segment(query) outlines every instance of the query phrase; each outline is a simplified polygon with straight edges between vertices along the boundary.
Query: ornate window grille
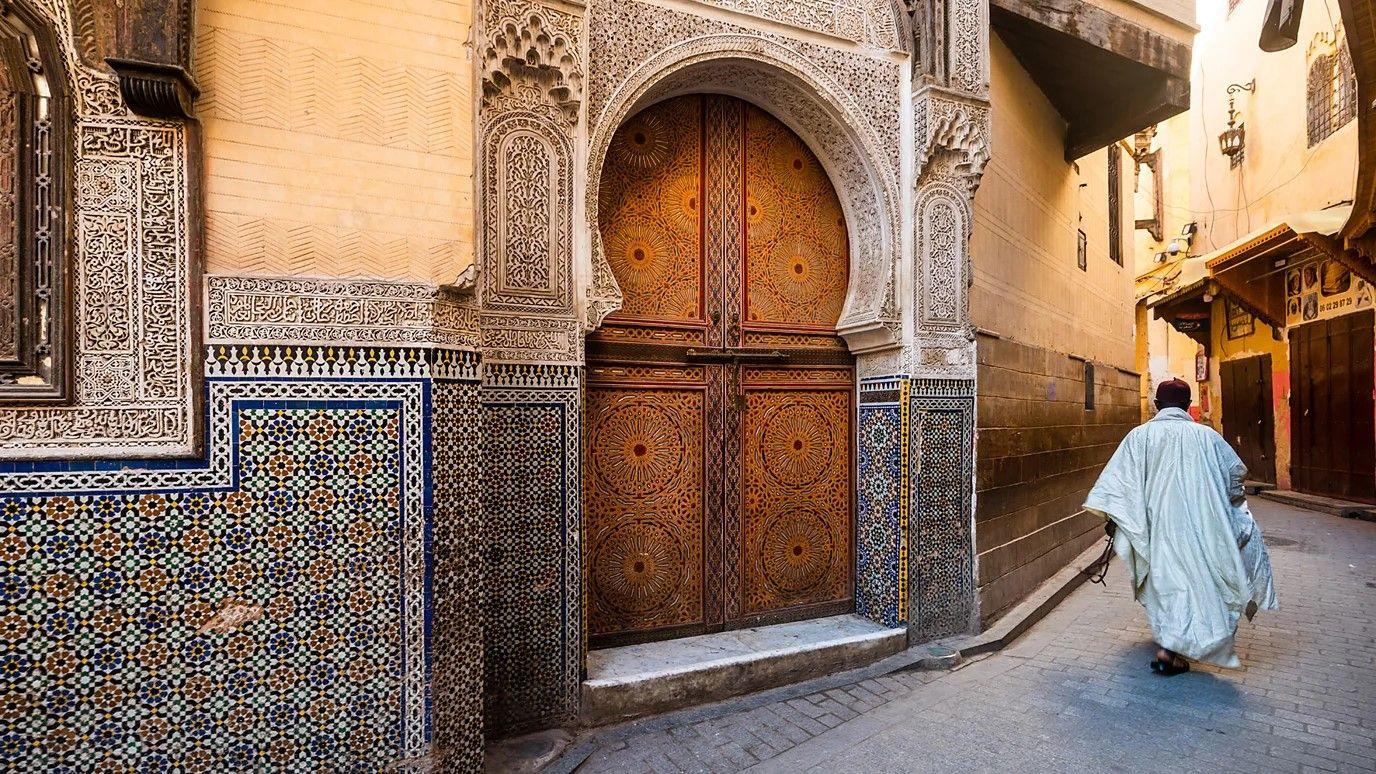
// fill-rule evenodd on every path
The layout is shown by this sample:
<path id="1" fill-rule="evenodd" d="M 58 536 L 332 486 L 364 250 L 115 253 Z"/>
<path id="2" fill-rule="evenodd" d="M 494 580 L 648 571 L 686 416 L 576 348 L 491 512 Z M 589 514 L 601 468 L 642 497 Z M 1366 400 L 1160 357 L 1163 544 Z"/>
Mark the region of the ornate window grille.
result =
<path id="1" fill-rule="evenodd" d="M 65 249 L 68 213 L 66 187 L 68 135 L 68 110 L 57 52 L 37 20 L 18 6 L 8 6 L 0 21 L 0 403 L 42 403 L 68 400 L 71 380 Z"/>
<path id="2" fill-rule="evenodd" d="M 1341 43 L 1333 52 L 1314 57 L 1311 61 L 1307 81 L 1307 127 L 1308 145 L 1312 147 L 1326 138 L 1355 118 L 1356 114 L 1356 80 L 1352 62 L 1345 45 Z"/>

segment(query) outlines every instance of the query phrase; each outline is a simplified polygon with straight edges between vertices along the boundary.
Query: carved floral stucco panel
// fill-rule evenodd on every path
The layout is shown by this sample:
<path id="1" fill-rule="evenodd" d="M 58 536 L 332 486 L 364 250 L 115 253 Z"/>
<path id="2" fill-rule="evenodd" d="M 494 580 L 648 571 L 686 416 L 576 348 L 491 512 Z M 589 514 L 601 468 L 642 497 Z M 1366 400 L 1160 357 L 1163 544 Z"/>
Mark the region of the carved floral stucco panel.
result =
<path id="1" fill-rule="evenodd" d="M 582 344 L 576 317 L 573 258 L 574 164 L 578 122 L 584 98 L 583 17 L 568 7 L 526 2 L 480 4 L 475 33 L 481 64 L 479 207 L 482 218 L 479 249 L 482 345 L 487 362 L 566 363 L 582 360 Z"/>
<path id="2" fill-rule="evenodd" d="M 974 196 L 989 156 L 989 106 L 983 98 L 956 91 L 930 86 L 920 89 L 914 100 L 914 126 L 918 172 L 914 210 L 915 271 L 913 283 L 914 337 L 908 360 L 908 372 L 925 376 L 972 378 L 974 374 L 973 330 L 969 320 L 968 293 L 972 272 L 969 250 Z"/>
<path id="3" fill-rule="evenodd" d="M 704 3 L 757 16 L 766 19 L 834 36 L 859 43 L 893 50 L 905 47 L 899 36 L 901 30 L 893 3 L 888 0 L 698 0 Z"/>
<path id="4" fill-rule="evenodd" d="M 74 125 L 73 205 L 70 222 L 75 361 L 75 403 L 69 406 L 21 407 L 0 409 L 0 459 L 183 455 L 195 451 L 194 324 L 191 297 L 195 271 L 189 225 L 190 205 L 194 198 L 186 124 L 134 117 L 124 106 L 115 76 L 89 66 L 78 53 L 71 14 L 73 4 L 59 0 L 33 0 L 30 6 L 48 25 L 59 47 L 68 82 L 72 115 L 57 117 Z"/>

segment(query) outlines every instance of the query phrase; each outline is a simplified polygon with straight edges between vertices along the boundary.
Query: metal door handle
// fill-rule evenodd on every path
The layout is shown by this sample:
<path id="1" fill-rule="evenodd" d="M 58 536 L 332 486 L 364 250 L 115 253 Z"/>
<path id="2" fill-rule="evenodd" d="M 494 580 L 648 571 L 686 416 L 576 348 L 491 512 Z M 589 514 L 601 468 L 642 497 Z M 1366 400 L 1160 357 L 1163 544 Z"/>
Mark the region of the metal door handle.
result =
<path id="1" fill-rule="evenodd" d="M 704 362 L 722 362 L 739 363 L 762 362 L 787 362 L 790 358 L 790 354 L 777 349 L 771 350 L 761 350 L 743 347 L 726 347 L 718 349 L 701 349 L 691 348 L 686 351 L 685 356 L 689 361 Z"/>

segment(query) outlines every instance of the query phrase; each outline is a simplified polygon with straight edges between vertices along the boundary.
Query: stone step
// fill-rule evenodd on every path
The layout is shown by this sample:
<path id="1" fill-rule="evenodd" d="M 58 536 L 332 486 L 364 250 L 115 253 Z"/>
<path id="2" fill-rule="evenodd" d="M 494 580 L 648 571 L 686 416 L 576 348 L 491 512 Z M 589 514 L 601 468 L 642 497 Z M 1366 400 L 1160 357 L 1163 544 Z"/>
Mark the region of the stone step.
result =
<path id="1" fill-rule="evenodd" d="M 1259 496 L 1270 500 L 1305 509 L 1322 512 L 1344 517 L 1376 522 L 1376 505 L 1349 501 L 1294 491 L 1278 490 L 1262 491 Z"/>
<path id="2" fill-rule="evenodd" d="M 680 639 L 597 650 L 588 653 L 588 679 L 583 682 L 580 722 L 586 726 L 598 726 L 755 692 L 865 665 L 903 650 L 906 646 L 906 629 L 891 629 L 855 615 L 838 616 L 715 633 Z"/>

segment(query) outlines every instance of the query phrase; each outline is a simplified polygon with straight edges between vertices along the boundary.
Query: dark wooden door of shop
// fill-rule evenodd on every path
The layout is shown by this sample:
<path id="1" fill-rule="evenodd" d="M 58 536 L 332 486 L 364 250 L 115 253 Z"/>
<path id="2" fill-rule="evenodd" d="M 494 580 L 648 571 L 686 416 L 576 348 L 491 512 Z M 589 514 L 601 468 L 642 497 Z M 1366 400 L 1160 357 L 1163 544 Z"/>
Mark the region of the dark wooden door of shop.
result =
<path id="1" fill-rule="evenodd" d="M 1224 436 L 1247 466 L 1250 480 L 1274 484 L 1276 480 L 1274 432 L 1274 422 L 1272 406 L 1271 363 L 1270 354 L 1223 362 L 1221 366 L 1223 423 Z"/>
<path id="2" fill-rule="evenodd" d="M 1369 310 L 1291 328 L 1291 387 L 1292 483 L 1295 490 L 1345 499 L 1376 502 L 1376 420 L 1373 394 L 1376 384 L 1373 373 L 1373 312 Z"/>
<path id="3" fill-rule="evenodd" d="M 596 647 L 838 613 L 853 609 L 852 429 L 853 359 L 835 332 L 848 281 L 848 244 L 840 203 L 821 166 L 803 142 L 778 120 L 742 100 L 716 95 L 687 95 L 653 105 L 624 124 L 611 141 L 598 204 L 601 244 L 624 295 L 623 306 L 589 337 L 585 424 L 585 543 L 589 640 Z"/>

